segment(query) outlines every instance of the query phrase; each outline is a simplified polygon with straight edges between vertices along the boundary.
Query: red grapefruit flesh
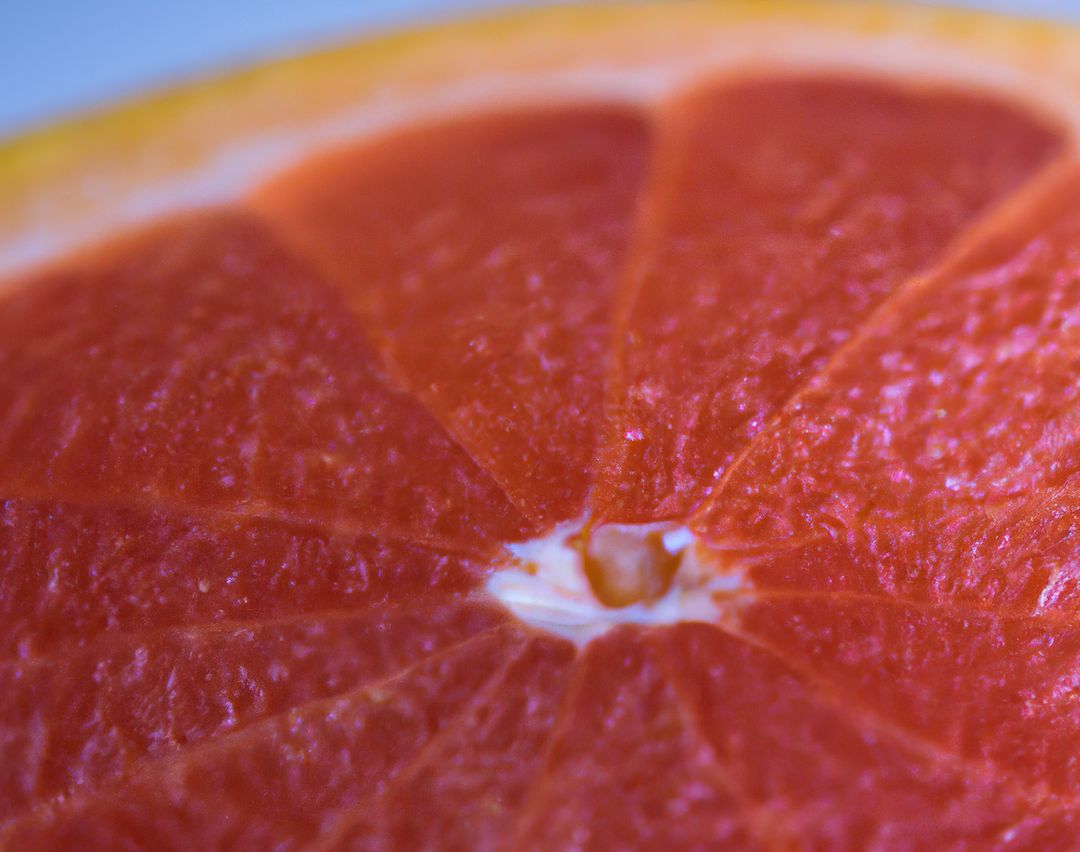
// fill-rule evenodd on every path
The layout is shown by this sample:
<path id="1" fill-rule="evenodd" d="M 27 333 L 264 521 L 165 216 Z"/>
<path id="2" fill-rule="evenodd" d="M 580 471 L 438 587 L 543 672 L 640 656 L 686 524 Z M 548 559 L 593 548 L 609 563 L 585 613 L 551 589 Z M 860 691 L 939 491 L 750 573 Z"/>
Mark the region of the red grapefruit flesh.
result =
<path id="1" fill-rule="evenodd" d="M 1016 187 L 1054 153 L 1060 141 L 1052 131 L 998 103 L 955 93 L 911 92 L 876 83 L 806 79 L 751 82 L 695 91 L 666 106 L 661 116 L 650 189 L 632 261 L 623 274 L 619 328 L 609 407 L 613 415 L 595 505 L 603 519 L 640 522 L 683 517 L 708 493 L 742 447 L 763 428 L 782 402 L 827 363 L 829 357 L 894 289 L 933 260 L 987 206 Z"/>
<path id="2" fill-rule="evenodd" d="M 988 96 L 866 79 L 786 77 L 703 86 L 650 112 L 608 103 L 504 111 L 409 129 L 325 155 L 269 182 L 246 203 L 182 216 L 14 283 L 0 306 L 0 841 L 11 848 L 605 848 L 1069 847 L 1077 835 L 1078 638 L 1075 603 L 1077 245 L 1076 169 L 1046 166 L 1064 146 L 1062 131 Z M 524 601 L 490 593 L 510 569 L 540 582 L 580 567 L 546 602 L 607 620 L 569 642 L 523 621 Z"/>
<path id="3" fill-rule="evenodd" d="M 1075 594 L 1075 388 L 1077 315 L 1075 173 L 1056 173 L 938 273 L 910 287 L 885 306 L 826 370 L 792 400 L 735 465 L 693 524 L 712 541 L 740 552 L 750 582 L 766 593 L 742 613 L 741 631 L 839 690 L 843 700 L 994 777 L 1008 779 L 1034 801 L 1069 801 L 1077 782 L 1071 745 L 1079 732 L 1072 685 L 1080 656 L 1071 604 Z"/>
<path id="4" fill-rule="evenodd" d="M 660 844 L 673 848 L 751 843 L 739 800 L 717 774 L 706 751 L 681 717 L 679 704 L 656 658 L 635 628 L 621 628 L 590 643 L 581 655 L 560 723 L 552 731 L 547 760 L 519 817 L 514 842 L 525 848 L 608 848 Z"/>
<path id="5" fill-rule="evenodd" d="M 332 827 L 333 818 L 415 760 L 448 725 L 458 723 L 486 686 L 517 652 L 513 633 L 489 632 L 432 654 L 389 677 L 291 707 L 241 731 L 183 751 L 179 756 L 158 761 L 149 771 L 134 774 L 121 789 L 66 803 L 62 820 L 51 819 L 47 811 L 14 827 L 7 837 L 16 845 L 63 848 L 75 845 L 152 847 L 169 837 L 183 838 L 183 844 L 203 848 L 268 846 L 309 842 Z"/>
<path id="6" fill-rule="evenodd" d="M 603 381 L 611 324 L 612 295 L 632 228 L 648 143 L 648 129 L 640 114 L 613 107 L 592 107 L 474 119 L 398 136 L 330 156 L 263 192 L 256 204 L 331 272 L 403 379 L 530 517 L 545 524 L 577 517 L 582 512 L 603 412 Z"/>
<path id="7" fill-rule="evenodd" d="M 2 341 L 0 395 L 5 416 L 0 437 L 0 483 L 9 496 L 149 503 L 290 519 L 456 548 L 474 548 L 520 534 L 527 527 L 484 471 L 461 450 L 412 396 L 395 387 L 339 295 L 283 248 L 279 239 L 247 214 L 220 211 L 169 224 L 102 257 L 23 286 L 5 304 L 0 329 Z"/>

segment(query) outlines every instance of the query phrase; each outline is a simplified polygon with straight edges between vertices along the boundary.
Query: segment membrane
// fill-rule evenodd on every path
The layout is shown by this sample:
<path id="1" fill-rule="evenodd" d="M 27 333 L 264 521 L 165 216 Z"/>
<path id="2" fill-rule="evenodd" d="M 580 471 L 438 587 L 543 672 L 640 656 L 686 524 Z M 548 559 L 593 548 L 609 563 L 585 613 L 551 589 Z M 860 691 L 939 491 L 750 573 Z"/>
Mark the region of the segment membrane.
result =
<path id="1" fill-rule="evenodd" d="M 529 516 L 544 524 L 576 518 L 582 511 L 602 420 L 603 381 L 611 319 L 611 298 L 631 232 L 647 154 L 648 130 L 639 115 L 625 108 L 597 105 L 485 117 L 411 131 L 326 157 L 274 183 L 255 198 L 255 205 L 331 274 L 397 371 Z"/>
<path id="2" fill-rule="evenodd" d="M 249 215 L 221 209 L 178 220 L 26 284 L 0 305 L 0 495 L 147 504 L 299 520 L 331 529 L 378 534 L 461 549 L 481 549 L 521 534 L 528 528 L 489 477 L 474 464 L 412 396 L 394 386 L 339 295 Z"/>
<path id="3" fill-rule="evenodd" d="M 718 547 L 768 550 L 754 574 L 757 584 L 876 591 L 917 599 L 988 601 L 1031 612 L 1051 583 L 1061 581 L 1051 560 L 1031 561 L 1057 547 L 1057 559 L 1067 555 L 1054 533 L 1076 540 L 1068 520 L 1080 466 L 1078 442 L 1080 347 L 1080 274 L 1076 255 L 1080 240 L 1080 173 L 1073 168 L 950 265 L 890 303 L 818 379 L 785 408 L 773 426 L 761 434 L 691 525 Z"/>
<path id="4" fill-rule="evenodd" d="M 961 93 L 905 90 L 880 82 L 836 79 L 762 80 L 702 89 L 674 100 L 660 115 L 651 186 L 629 264 L 620 283 L 618 325 L 608 394 L 609 424 L 592 512 L 603 521 L 643 522 L 684 517 L 715 485 L 735 457 L 797 389 L 815 375 L 883 300 L 917 271 L 937 260 L 950 240 L 1042 166 L 1060 146 L 1060 136 L 1028 116 L 996 102 Z"/>

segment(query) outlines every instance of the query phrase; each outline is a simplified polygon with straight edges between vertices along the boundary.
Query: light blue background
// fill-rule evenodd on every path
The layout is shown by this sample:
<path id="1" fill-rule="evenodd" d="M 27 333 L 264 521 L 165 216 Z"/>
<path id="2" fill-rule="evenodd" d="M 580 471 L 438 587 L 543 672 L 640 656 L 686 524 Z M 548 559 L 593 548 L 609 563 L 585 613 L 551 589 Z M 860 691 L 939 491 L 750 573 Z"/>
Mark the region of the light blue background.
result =
<path id="1" fill-rule="evenodd" d="M 346 40 L 350 35 L 406 23 L 513 4 L 515 0 L 241 0 L 0 0 L 0 137 L 49 120 L 55 116 L 174 81 L 270 56 L 300 51 L 309 46 Z M 970 0 L 966 5 L 1018 11 L 1024 14 L 1080 18 L 1080 0 Z"/>

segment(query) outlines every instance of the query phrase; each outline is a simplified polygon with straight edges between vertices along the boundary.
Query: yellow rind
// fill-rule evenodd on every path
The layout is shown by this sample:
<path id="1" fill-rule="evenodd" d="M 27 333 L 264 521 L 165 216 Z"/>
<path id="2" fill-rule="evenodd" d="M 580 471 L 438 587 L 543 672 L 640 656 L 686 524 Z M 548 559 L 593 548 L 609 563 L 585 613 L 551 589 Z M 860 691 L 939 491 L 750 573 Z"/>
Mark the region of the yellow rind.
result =
<path id="1" fill-rule="evenodd" d="M 250 187 L 319 146 L 434 113 L 538 99 L 601 95 L 647 101 L 705 74 L 781 68 L 859 68 L 919 81 L 955 80 L 1000 91 L 1054 115 L 1072 129 L 1080 128 L 1080 27 L 926 6 L 743 0 L 739 2 L 670 2 L 627 5 L 542 7 L 413 30 L 267 64 L 167 92 L 30 133 L 0 145 L 0 273 L 36 264 L 131 224 L 180 207 L 241 197 Z"/>

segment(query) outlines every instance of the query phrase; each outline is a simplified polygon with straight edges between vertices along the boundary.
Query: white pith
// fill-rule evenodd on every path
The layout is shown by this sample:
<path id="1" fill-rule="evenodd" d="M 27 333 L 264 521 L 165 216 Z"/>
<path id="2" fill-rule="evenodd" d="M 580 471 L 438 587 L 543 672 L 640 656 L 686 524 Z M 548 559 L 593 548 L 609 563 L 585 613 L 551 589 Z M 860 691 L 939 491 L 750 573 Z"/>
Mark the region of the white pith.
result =
<path id="1" fill-rule="evenodd" d="M 740 574 L 720 570 L 706 561 L 700 544 L 686 527 L 667 524 L 638 525 L 642 535 L 661 531 L 665 548 L 671 553 L 681 552 L 682 560 L 669 589 L 662 597 L 650 603 L 640 602 L 618 608 L 607 607 L 598 600 L 586 575 L 580 552 L 568 542 L 585 526 L 582 521 L 560 525 L 545 535 L 523 542 L 508 545 L 507 564 L 493 572 L 486 582 L 487 591 L 505 605 L 522 621 L 532 626 L 571 640 L 581 646 L 620 624 L 661 625 L 685 622 L 716 622 L 722 614 L 722 602 L 747 584 Z"/>

